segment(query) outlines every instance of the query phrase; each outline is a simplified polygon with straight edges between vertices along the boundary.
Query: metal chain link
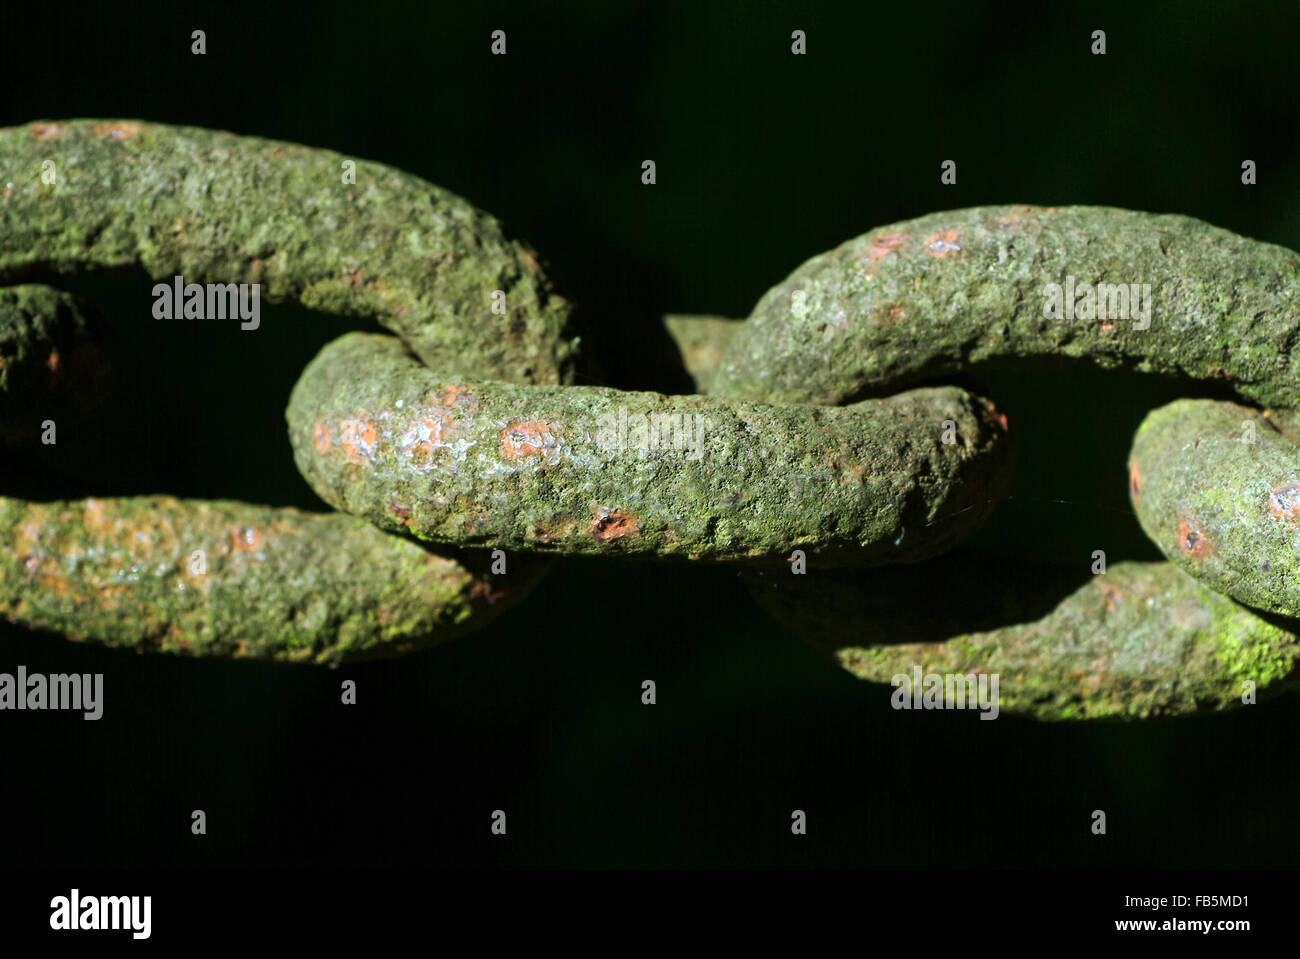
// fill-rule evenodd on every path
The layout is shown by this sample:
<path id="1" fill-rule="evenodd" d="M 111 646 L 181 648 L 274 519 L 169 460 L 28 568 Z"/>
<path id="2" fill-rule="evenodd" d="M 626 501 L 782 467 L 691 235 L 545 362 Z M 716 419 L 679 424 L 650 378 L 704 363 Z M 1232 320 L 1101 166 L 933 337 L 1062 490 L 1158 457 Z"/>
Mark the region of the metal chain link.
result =
<path id="1" fill-rule="evenodd" d="M 988 362 L 1067 356 L 1099 366 L 1217 381 L 1247 399 L 1284 408 L 1263 412 L 1230 403 L 1183 400 L 1152 412 L 1138 429 L 1130 465 L 1130 497 L 1145 532 L 1175 565 L 1122 563 L 1106 569 L 1037 622 L 909 642 L 909 635 L 926 633 L 927 583 L 957 584 L 944 601 L 973 611 L 989 608 L 986 579 L 974 584 L 949 564 L 940 579 L 921 569 L 908 581 L 831 572 L 807 588 L 767 577 L 751 577 L 755 596 L 789 627 L 829 650 L 853 673 L 883 683 L 916 667 L 926 674 L 990 673 L 1015 679 L 1002 688 L 1003 708 L 1041 718 L 1133 717 L 1227 708 L 1289 686 L 1300 650 L 1293 623 L 1262 614 L 1300 614 L 1300 538 L 1300 464 L 1286 407 L 1300 406 L 1300 356 L 1292 351 L 1300 328 L 1300 255 L 1186 218 L 1105 208 L 998 206 L 939 213 L 883 227 L 808 261 L 762 298 L 751 317 L 731 335 L 713 381 L 716 396 L 771 396 L 783 402 L 841 403 Z M 916 624 L 882 630 L 881 607 L 893 601 L 915 612 Z M 1011 594 L 1024 571 L 1006 568 L 994 591 Z"/>
<path id="2" fill-rule="evenodd" d="M 1288 415 L 1191 400 L 1153 412 L 1139 431 L 1132 461 L 1132 499 L 1144 529 L 1183 572 L 1169 564 L 1117 564 L 1034 623 L 951 636 L 919 591 L 930 568 L 960 569 L 959 542 L 979 528 L 1010 486 L 1012 450 L 1005 415 L 957 387 L 919 385 L 985 360 L 1064 354 L 1106 366 L 1219 380 L 1253 402 L 1297 407 L 1300 256 L 1184 218 L 1096 208 L 989 207 L 934 215 L 877 230 L 811 260 L 766 295 L 745 323 L 675 317 L 667 323 L 704 395 L 682 397 L 573 385 L 578 343 L 535 255 L 462 199 L 400 171 L 322 150 L 204 130 L 133 122 L 80 120 L 0 130 L 0 283 L 26 284 L 85 269 L 134 266 L 175 289 L 176 308 L 216 284 L 255 284 L 267 298 L 382 323 L 398 338 L 353 333 L 327 346 L 298 379 L 286 413 L 296 464 L 320 497 L 351 517 L 160 497 L 40 504 L 0 497 L 0 607 L 11 619 L 76 637 L 167 651 L 321 662 L 398 652 L 475 627 L 538 581 L 544 562 L 492 575 L 502 551 L 742 562 L 756 598 L 783 622 L 831 650 L 855 675 L 887 682 L 900 671 L 1003 674 L 1002 708 L 1040 718 L 1143 716 L 1232 706 L 1248 688 L 1282 688 L 1300 650 L 1289 624 L 1264 615 L 1300 616 L 1294 528 L 1300 520 L 1300 474 Z M 0 439 L 31 439 L 78 378 L 60 377 L 58 360 L 96 342 L 88 310 L 48 286 L 15 285 L 0 291 Z M 231 201 L 252 189 L 266 201 L 253 207 Z M 974 592 L 947 602 L 990 605 Z"/>

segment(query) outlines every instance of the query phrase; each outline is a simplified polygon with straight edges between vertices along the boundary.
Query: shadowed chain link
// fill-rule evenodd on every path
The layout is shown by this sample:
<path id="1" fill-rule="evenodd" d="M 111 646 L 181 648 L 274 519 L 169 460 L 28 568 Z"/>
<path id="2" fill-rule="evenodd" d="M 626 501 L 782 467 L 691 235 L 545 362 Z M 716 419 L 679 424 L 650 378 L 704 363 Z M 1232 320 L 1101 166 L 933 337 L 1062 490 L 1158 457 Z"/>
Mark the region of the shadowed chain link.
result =
<path id="1" fill-rule="evenodd" d="M 808 261 L 767 294 L 729 338 L 713 379 L 713 394 L 730 398 L 763 395 L 789 402 L 844 403 L 985 363 L 1068 357 L 1100 366 L 1216 381 L 1249 400 L 1281 408 L 1263 412 L 1230 403 L 1183 400 L 1152 412 L 1138 429 L 1130 469 L 1131 499 L 1144 530 L 1175 565 L 1120 563 L 1094 577 L 1039 621 L 973 633 L 929 630 L 935 582 L 945 583 L 945 602 L 975 612 L 997 605 L 988 598 L 1015 593 L 1015 564 L 972 577 L 981 561 L 967 558 L 964 574 L 950 565 L 918 569 L 909 581 L 830 571 L 808 587 L 770 577 L 750 577 L 756 597 L 785 624 L 830 651 L 857 676 L 885 682 L 916 667 L 925 675 L 987 673 L 1004 677 L 1003 708 L 1043 718 L 1132 717 L 1230 707 L 1252 699 L 1255 689 L 1286 689 L 1300 651 L 1292 622 L 1265 614 L 1300 614 L 1300 459 L 1286 408 L 1300 405 L 1300 359 L 1292 350 L 1300 329 L 1300 256 L 1283 248 L 1245 238 L 1187 217 L 1092 207 L 995 206 L 938 213 L 880 228 Z M 892 601 L 916 612 L 911 622 L 884 627 L 880 607 Z"/>
<path id="2" fill-rule="evenodd" d="M 666 321 L 703 395 L 673 396 L 573 384 L 578 342 L 535 254 L 462 199 L 401 171 L 323 150 L 193 128 L 81 119 L 0 130 L 0 420 L 0 440 L 19 445 L 86 397 L 103 364 L 94 312 L 43 282 L 81 270 L 136 266 L 177 294 L 254 284 L 266 298 L 380 323 L 397 336 L 351 334 L 325 347 L 298 379 L 286 415 L 298 470 L 338 514 L 316 515 L 241 503 L 146 497 L 41 504 L 0 497 L 0 609 L 13 620 L 78 638 L 184 653 L 325 662 L 399 652 L 473 628 L 532 588 L 546 566 L 514 552 L 741 562 L 757 600 L 860 677 L 884 681 L 905 670 L 1001 674 L 1003 708 L 1041 718 L 1144 716 L 1232 706 L 1245 686 L 1282 688 L 1300 650 L 1286 617 L 1299 615 L 1300 467 L 1287 408 L 1300 406 L 1298 256 L 1186 218 L 1098 208 L 991 207 L 942 213 L 879 229 L 811 260 L 763 297 L 747 322 L 673 316 Z M 1271 410 L 1189 400 L 1152 412 L 1137 434 L 1130 471 L 1133 502 L 1144 529 L 1176 565 L 1119 563 L 1026 625 L 998 626 L 1033 606 L 1032 576 L 1009 569 L 998 588 L 970 588 L 970 556 L 952 549 L 980 526 L 1010 487 L 1012 447 L 1005 417 L 987 400 L 929 381 L 982 362 L 1052 355 L 1221 382 Z M 963 585 L 946 601 L 987 612 L 987 630 L 953 633 L 923 589 L 934 570 Z M 492 565 L 512 553 L 508 577 Z"/>

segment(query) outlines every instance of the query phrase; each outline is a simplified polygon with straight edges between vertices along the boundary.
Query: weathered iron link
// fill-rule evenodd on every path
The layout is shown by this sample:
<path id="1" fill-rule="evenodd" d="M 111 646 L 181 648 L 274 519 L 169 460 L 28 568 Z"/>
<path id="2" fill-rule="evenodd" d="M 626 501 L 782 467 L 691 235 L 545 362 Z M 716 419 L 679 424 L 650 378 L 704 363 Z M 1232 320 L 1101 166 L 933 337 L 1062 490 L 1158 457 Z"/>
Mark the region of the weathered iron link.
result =
<path id="1" fill-rule="evenodd" d="M 916 645 L 889 643 L 840 647 L 834 651 L 843 667 L 862 678 L 889 683 L 894 676 L 919 669 L 922 675 L 993 673 L 1000 677 L 1000 704 L 1004 711 L 1046 719 L 1145 718 L 1241 706 L 1244 690 L 1282 691 L 1300 656 L 1300 644 L 1294 634 L 1266 622 L 1228 598 L 1207 589 L 1168 563 L 1120 563 L 1081 587 L 1039 621 L 950 638 L 942 642 Z"/>
<path id="2" fill-rule="evenodd" d="M 1248 239 L 1188 217 L 1096 207 L 993 206 L 938 213 L 880 228 L 807 261 L 764 296 L 730 343 L 712 392 L 723 397 L 834 404 L 889 392 L 983 362 L 1053 356 L 1073 357 L 1105 367 L 1174 374 L 1224 383 L 1248 400 L 1288 408 L 1300 406 L 1300 352 L 1293 349 L 1300 330 L 1300 253 Z"/>
<path id="3" fill-rule="evenodd" d="M 1185 218 L 1099 208 L 993 207 L 941 213 L 877 230 L 810 261 L 766 295 L 743 325 L 705 316 L 666 319 L 701 394 L 677 397 L 572 385 L 577 339 L 534 254 L 465 201 L 398 170 L 288 143 L 130 121 L 80 120 L 0 130 L 0 353 L 0 440 L 31 440 L 34 418 L 91 377 L 60 378 L 71 368 L 98 369 L 103 339 L 75 299 L 37 283 L 84 269 L 136 266 L 188 296 L 188 283 L 257 284 L 266 297 L 382 323 L 401 338 L 351 334 L 326 347 L 301 375 L 286 412 L 299 471 L 327 501 L 357 517 L 156 496 L 39 504 L 0 497 L 0 611 L 37 628 L 144 649 L 317 662 L 390 654 L 470 629 L 528 589 L 545 568 L 512 557 L 509 578 L 486 574 L 486 555 L 439 556 L 413 541 L 529 552 L 759 562 L 807 550 L 808 577 L 757 565 L 745 573 L 760 602 L 794 630 L 811 634 L 857 676 L 886 681 L 909 671 L 1001 676 L 1000 707 L 1038 718 L 1142 717 L 1230 707 L 1250 688 L 1283 689 L 1293 675 L 1300 644 L 1284 616 L 1298 616 L 1300 466 L 1289 410 L 1300 408 L 1298 255 Z M 1273 410 L 1191 401 L 1153 412 L 1137 435 L 1131 466 L 1133 500 L 1144 530 L 1203 587 L 1172 564 L 1119 563 L 1081 585 L 1028 590 L 1034 574 L 969 604 L 974 618 L 943 616 L 923 587 L 981 561 L 947 551 L 980 525 L 1010 483 L 1006 419 L 988 402 L 954 387 L 917 386 L 970 365 L 1053 355 L 1216 381 Z M 829 567 L 914 564 L 867 571 Z M 232 202 L 254 190 L 262 203 Z"/>
<path id="4" fill-rule="evenodd" d="M 933 556 L 979 525 L 1007 480 L 1005 420 L 987 403 L 952 387 L 923 390 L 845 410 L 772 406 L 569 386 L 577 343 L 567 332 L 568 305 L 553 293 L 531 250 L 504 238 L 494 220 L 453 195 L 399 171 L 321 150 L 203 130 L 134 122 L 85 120 L 34 124 L 0 132 L 0 280 L 13 283 L 99 268 L 142 267 L 174 301 L 161 314 L 189 317 L 193 283 L 202 309 L 203 286 L 252 284 L 268 298 L 378 321 L 402 337 L 347 336 L 321 353 L 295 390 L 290 415 L 298 463 L 325 498 L 388 529 L 441 544 L 540 551 L 745 560 L 780 557 L 801 544 L 827 562 L 876 563 Z M 438 556 L 349 519 L 239 504 L 153 498 L 37 504 L 5 499 L 1 528 L 10 558 L 0 570 L 0 606 L 11 619 L 76 637 L 188 653 L 320 661 L 396 652 L 477 624 L 536 580 L 540 559 L 507 578 L 484 579 L 483 563 Z M 37 350 L 15 320 L 24 375 L 50 338 L 45 327 Z M 23 437 L 32 430 L 29 413 L 6 400 Z M 420 367 L 408 349 L 438 370 Z"/>
<path id="5" fill-rule="evenodd" d="M 362 520 L 340 514 L 316 514 L 229 501 L 202 501 L 155 496 L 38 503 L 0 497 L 0 610 L 12 620 L 77 639 L 91 639 L 115 646 L 192 655 L 323 663 L 397 654 L 476 629 L 529 592 L 545 569 L 543 562 L 512 561 L 508 576 L 493 576 L 487 554 L 436 554 L 404 538 L 386 534 Z"/>
<path id="6" fill-rule="evenodd" d="M 1130 464 L 1130 497 L 1145 532 L 1172 562 L 1217 590 L 1251 606 L 1289 617 L 1300 617 L 1300 447 L 1297 443 L 1299 421 L 1294 411 L 1262 411 L 1227 402 L 1181 399 L 1148 414 L 1136 433 Z"/>
<path id="7" fill-rule="evenodd" d="M 400 333 L 409 347 L 424 356 L 455 357 L 458 372 L 501 379 L 558 384 L 570 379 L 575 343 L 566 331 L 567 305 L 553 294 L 531 250 L 504 239 L 495 221 L 456 196 L 400 171 L 322 150 L 198 129 L 123 121 L 36 123 L 0 132 L 0 278 L 9 283 L 132 264 L 169 283 L 255 283 L 272 298 L 379 322 Z M 494 558 L 486 554 L 436 553 L 353 518 L 231 502 L 133 496 L 43 504 L 0 497 L 0 614 L 35 628 L 122 646 L 201 655 L 325 663 L 401 652 L 477 628 L 532 589 L 549 564 L 528 557 Z M 65 393 L 87 402 L 101 371 L 102 336 L 69 294 L 31 283 L 0 289 L 0 441 L 36 443 L 44 420 L 63 416 Z"/>
<path id="8" fill-rule="evenodd" d="M 588 387 L 548 387 L 465 381 L 422 367 L 392 338 L 354 333 L 330 344 L 307 366 L 292 393 L 287 414 L 298 468 L 327 503 L 379 525 L 437 543 L 584 554 L 735 561 L 782 560 L 801 547 L 829 563 L 866 565 L 917 560 L 944 551 L 979 527 L 1003 492 L 1008 472 L 1004 420 L 991 406 L 954 387 L 916 390 L 848 407 L 780 406 Z"/>
<path id="9" fill-rule="evenodd" d="M 1286 681 L 1300 664 L 1300 641 L 1288 625 L 1274 623 L 1197 582 L 1169 563 L 1118 562 L 1101 575 L 1078 577 L 993 555 L 970 556 L 958 551 L 919 565 L 878 571 L 814 570 L 802 578 L 766 572 L 745 573 L 752 596 L 783 626 L 829 655 L 857 677 L 884 684 L 919 667 L 923 676 L 975 675 L 998 676 L 1001 711 L 1046 720 L 1097 718 L 1141 718 L 1227 708 L 1240 703 L 1247 688 L 1272 695 L 1295 685 Z"/>
<path id="10" fill-rule="evenodd" d="M 422 358 L 455 355 L 462 375 L 541 383 L 568 383 L 576 345 L 568 329 L 569 304 L 551 292 L 550 283 L 531 248 L 505 238 L 497 221 L 454 194 L 395 168 L 300 145 L 197 128 L 128 121 L 78 120 L 36 123 L 0 131 L 0 167 L 5 183 L 0 201 L 0 283 L 42 281 L 82 270 L 137 266 L 159 281 L 259 283 L 261 297 L 379 323 L 392 331 Z"/>
<path id="11" fill-rule="evenodd" d="M 1007 206 L 952 211 L 880 228 L 809 261 L 765 295 L 743 326 L 721 332 L 727 347 L 716 371 L 707 367 L 712 355 L 692 342 L 688 347 L 717 395 L 835 403 L 904 387 L 975 364 L 1058 355 L 1088 360 L 1104 367 L 1176 374 L 1228 384 L 1244 398 L 1281 407 L 1266 413 L 1227 402 L 1181 401 L 1152 413 L 1138 430 L 1131 462 L 1131 495 L 1143 528 L 1176 564 L 1246 607 L 1203 587 L 1170 564 L 1117 563 L 1033 622 L 975 632 L 919 628 L 925 640 L 910 643 L 907 629 L 882 630 L 881 604 L 900 602 L 923 623 L 932 620 L 936 560 L 887 577 L 831 570 L 805 578 L 750 576 L 754 596 L 788 627 L 830 651 L 856 676 L 886 682 L 911 672 L 1000 675 L 1002 708 L 1039 718 L 1142 717 L 1230 707 L 1253 699 L 1254 690 L 1291 688 L 1300 648 L 1293 621 L 1268 619 L 1249 609 L 1299 616 L 1300 466 L 1292 408 L 1300 404 L 1300 358 L 1292 353 L 1300 327 L 1300 255 L 1183 217 L 1084 207 L 1043 209 Z M 965 579 L 943 565 L 945 590 Z"/>

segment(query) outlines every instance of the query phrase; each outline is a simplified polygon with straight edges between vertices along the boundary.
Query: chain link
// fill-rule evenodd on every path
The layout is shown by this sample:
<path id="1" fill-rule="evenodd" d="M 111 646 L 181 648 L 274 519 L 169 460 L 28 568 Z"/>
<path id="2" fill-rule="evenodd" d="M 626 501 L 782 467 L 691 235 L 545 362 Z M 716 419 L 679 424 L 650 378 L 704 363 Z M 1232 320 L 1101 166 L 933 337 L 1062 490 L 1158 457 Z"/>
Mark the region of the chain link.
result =
<path id="1" fill-rule="evenodd" d="M 1247 239 L 1190 218 L 1105 208 L 998 206 L 938 213 L 880 228 L 806 262 L 761 299 L 752 316 L 731 335 L 713 382 L 716 396 L 773 396 L 784 402 L 843 403 L 984 363 L 1070 357 L 1100 366 L 1214 381 L 1253 401 L 1285 407 L 1300 404 L 1300 358 L 1292 354 L 1300 326 L 1300 256 L 1280 247 Z M 933 619 L 922 584 L 944 583 L 945 602 L 975 611 L 988 605 L 977 593 L 1015 593 L 1012 567 L 972 577 L 988 560 L 915 571 L 914 586 L 852 573 L 827 573 L 808 586 L 761 576 L 750 577 L 755 596 L 787 626 L 833 652 L 848 669 L 863 678 L 885 682 L 916 664 L 927 674 L 991 673 L 1016 678 L 1002 690 L 1004 708 L 1040 718 L 1139 717 L 1226 708 L 1254 700 L 1255 691 L 1288 689 L 1300 648 L 1292 623 L 1257 613 L 1300 613 L 1296 525 L 1300 515 L 1300 467 L 1289 414 L 1208 401 L 1182 401 L 1152 412 L 1139 428 L 1130 465 L 1131 497 L 1142 526 L 1159 548 L 1195 580 L 1166 564 L 1124 563 L 1093 568 L 1094 577 L 1035 623 L 909 641 Z M 897 601 L 915 611 L 914 622 L 883 631 L 879 607 Z M 1226 600 L 1200 583 L 1252 606 L 1254 611 Z"/>
<path id="2" fill-rule="evenodd" d="M 241 503 L 148 497 L 41 504 L 0 497 L 0 607 L 11 619 L 78 638 L 184 653 L 324 662 L 401 652 L 472 628 L 527 592 L 546 568 L 514 552 L 741 562 L 757 600 L 861 677 L 883 681 L 904 670 L 1005 674 L 1002 708 L 1040 718 L 1144 716 L 1232 706 L 1248 687 L 1282 689 L 1300 651 L 1289 624 L 1267 615 L 1297 616 L 1295 528 L 1300 519 L 1300 476 L 1286 407 L 1297 405 L 1300 256 L 1185 218 L 1097 208 L 991 207 L 937 214 L 879 229 L 809 261 L 762 298 L 747 322 L 673 316 L 666 323 L 703 395 L 683 397 L 573 385 L 578 341 L 534 253 L 465 201 L 403 172 L 323 150 L 185 127 L 84 120 L 0 130 L 0 328 L 0 440 L 29 440 L 83 376 L 60 375 L 65 356 L 88 375 L 98 368 L 95 326 L 79 302 L 36 282 L 79 270 L 137 266 L 188 301 L 188 285 L 255 284 L 267 298 L 381 323 L 398 338 L 353 333 L 327 346 L 299 377 L 286 416 L 298 470 L 340 514 L 314 515 Z M 1138 434 L 1131 463 L 1132 499 L 1144 529 L 1176 565 L 1118 563 L 1046 611 L 1040 579 L 1009 567 L 999 588 L 971 588 L 971 556 L 951 550 L 979 527 L 1010 487 L 1012 447 L 1005 417 L 988 401 L 952 386 L 920 386 L 974 363 L 1050 355 L 1221 382 L 1277 412 L 1201 400 L 1152 412 Z M 962 587 L 946 601 L 990 613 L 985 632 L 954 634 L 923 590 L 936 569 Z M 996 625 L 1029 607 L 1042 619 L 1018 626 Z"/>

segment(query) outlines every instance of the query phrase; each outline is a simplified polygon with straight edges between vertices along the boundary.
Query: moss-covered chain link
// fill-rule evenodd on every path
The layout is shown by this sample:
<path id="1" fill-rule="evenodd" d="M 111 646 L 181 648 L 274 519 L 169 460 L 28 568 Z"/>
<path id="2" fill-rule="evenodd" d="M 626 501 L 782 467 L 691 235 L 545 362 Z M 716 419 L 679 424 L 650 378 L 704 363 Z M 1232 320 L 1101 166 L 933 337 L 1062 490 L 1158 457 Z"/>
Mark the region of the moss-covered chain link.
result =
<path id="1" fill-rule="evenodd" d="M 1001 674 L 1003 708 L 1042 718 L 1139 716 L 1232 706 L 1246 683 L 1278 689 L 1300 653 L 1291 625 L 1270 615 L 1296 616 L 1300 476 L 1288 409 L 1299 407 L 1297 255 L 1183 218 L 1095 208 L 994 207 L 938 214 L 882 228 L 811 260 L 763 298 L 747 323 L 675 316 L 666 321 L 704 395 L 677 397 L 572 385 L 577 342 L 534 254 L 463 200 L 402 172 L 322 150 L 196 129 L 131 122 L 70 121 L 0 131 L 0 331 L 0 439 L 31 439 L 33 417 L 62 408 L 69 385 L 82 398 L 102 355 L 93 312 L 70 296 L 35 283 L 85 268 L 139 266 L 158 280 L 261 284 L 265 297 L 383 323 L 397 338 L 353 333 L 327 346 L 300 376 L 286 412 L 296 463 L 315 491 L 350 517 L 159 497 L 43 504 L 0 498 L 0 606 L 11 618 L 70 635 L 147 648 L 316 662 L 395 652 L 472 627 L 536 581 L 540 566 L 493 578 L 475 552 L 441 555 L 421 546 L 743 562 L 757 599 L 795 630 L 809 634 L 859 676 L 886 681 L 906 668 Z M 1010 485 L 1006 420 L 989 402 L 952 387 L 919 385 L 977 362 L 1051 355 L 1220 381 L 1272 411 L 1188 401 L 1152 413 L 1139 432 L 1131 466 L 1133 501 L 1145 529 L 1196 581 L 1171 565 L 1120 563 L 1047 610 L 1040 576 L 1008 569 L 992 587 L 960 572 L 985 561 L 950 549 L 979 526 Z M 935 611 L 922 588 L 933 575 L 964 585 L 955 599 L 987 629 L 967 633 Z M 816 576 L 772 572 L 804 549 Z M 233 203 L 254 188 L 259 204 Z"/>
<path id="2" fill-rule="evenodd" d="M 1187 218 L 1103 208 L 999 206 L 938 213 L 871 231 L 805 263 L 763 297 L 747 322 L 723 334 L 728 343 L 711 376 L 715 396 L 762 396 L 786 402 L 844 403 L 986 362 L 1066 355 L 1099 365 L 1218 381 L 1269 410 L 1187 399 L 1153 411 L 1137 430 L 1130 467 L 1131 499 L 1144 529 L 1180 570 L 1161 564 L 1116 563 L 1035 622 L 972 633 L 932 628 L 934 583 L 944 583 L 944 603 L 977 611 L 984 596 L 1011 593 L 1024 572 L 989 575 L 989 559 L 967 558 L 963 573 L 946 558 L 894 576 L 828 571 L 814 578 L 751 576 L 755 596 L 791 628 L 830 650 L 857 676 L 884 682 L 917 666 L 924 673 L 999 673 L 1004 708 L 1042 718 L 1131 717 L 1230 707 L 1251 700 L 1250 690 L 1289 687 L 1300 649 L 1292 622 L 1267 615 L 1300 616 L 1300 454 L 1293 410 L 1300 406 L 1300 255 Z M 892 603 L 914 612 L 907 621 L 881 614 Z"/>
<path id="3" fill-rule="evenodd" d="M 495 220 L 446 191 L 392 168 L 301 146 L 192 128 L 131 121 L 44 122 L 0 131 L 0 283 L 16 284 L 0 291 L 0 440 L 33 442 L 70 392 L 84 399 L 100 368 L 96 329 L 83 304 L 38 282 L 87 269 L 137 266 L 159 281 L 257 283 L 268 298 L 380 322 L 420 357 L 452 356 L 461 375 L 554 384 L 571 380 L 574 341 L 567 331 L 567 303 L 554 295 L 532 251 L 505 238 Z M 396 653 L 476 627 L 532 588 L 545 564 L 520 560 L 496 577 L 484 555 L 433 552 L 349 516 L 313 514 L 246 504 L 146 496 L 45 504 L 0 497 L 0 611 L 15 621 L 68 635 L 143 649 L 314 662 Z M 499 292 L 509 308 L 489 325 L 482 316 L 489 292 Z M 344 163 L 352 164 L 354 184 L 343 183 Z"/>
<path id="4" fill-rule="evenodd" d="M 0 130 L 0 283 L 28 284 L 87 269 L 135 266 L 161 281 L 259 284 L 264 297 L 380 322 L 398 338 L 354 334 L 328 346 L 303 374 L 289 405 L 290 436 L 301 471 L 325 500 L 382 528 L 443 547 L 779 562 L 792 547 L 804 546 L 825 562 L 869 564 L 936 556 L 980 525 L 1007 483 L 1005 422 L 989 404 L 954 387 L 923 389 L 842 409 L 707 400 L 570 385 L 576 351 L 565 301 L 554 295 L 533 251 L 505 238 L 495 221 L 459 198 L 400 171 L 322 150 L 205 130 L 126 121 L 71 121 Z M 319 661 L 393 652 L 478 622 L 506 589 L 520 595 L 535 576 L 490 577 L 467 558 L 442 557 L 352 518 L 153 497 L 49 504 L 0 499 L 0 532 L 8 546 L 0 571 L 0 607 L 13 619 L 73 636 L 172 651 Z M 64 295 L 43 286 L 18 285 L 0 325 L 20 347 L 7 351 L 3 420 L 21 437 L 34 435 L 33 410 L 45 402 L 41 366 L 58 348 L 52 337 L 91 342 L 70 302 L 37 310 L 30 303 Z"/>
<path id="5" fill-rule="evenodd" d="M 464 380 L 421 366 L 390 338 L 352 334 L 329 345 L 308 365 L 292 393 L 287 414 L 298 468 L 325 501 L 383 527 L 438 543 L 587 555 L 783 563 L 792 548 L 803 548 L 830 565 L 867 565 L 926 558 L 944 551 L 982 524 L 1008 479 L 1002 423 L 990 406 L 954 387 L 922 389 L 839 408 L 729 401 L 592 387 L 547 387 Z M 946 422 L 955 442 L 942 441 Z"/>

